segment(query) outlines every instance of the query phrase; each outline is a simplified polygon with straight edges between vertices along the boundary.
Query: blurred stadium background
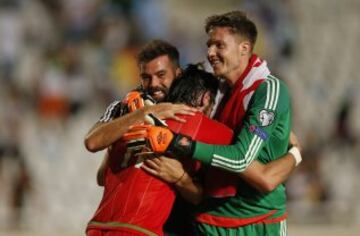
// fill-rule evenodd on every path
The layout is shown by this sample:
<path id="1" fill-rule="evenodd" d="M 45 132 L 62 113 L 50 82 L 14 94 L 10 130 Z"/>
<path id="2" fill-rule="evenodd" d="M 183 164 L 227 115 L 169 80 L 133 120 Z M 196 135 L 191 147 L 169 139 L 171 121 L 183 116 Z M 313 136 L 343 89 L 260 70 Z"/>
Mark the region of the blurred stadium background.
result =
<path id="1" fill-rule="evenodd" d="M 235 9 L 245 9 L 258 25 L 260 34 L 256 50 L 258 54 L 267 60 L 274 73 L 287 82 L 292 93 L 294 113 L 294 128 L 304 147 L 303 162 L 288 182 L 289 235 L 358 235 L 360 227 L 360 154 L 360 80 L 358 71 L 360 56 L 360 0 L 241 0 L 204 1 L 174 0 L 0 0 L 0 235 L 28 236 L 37 235 L 51 235 L 60 236 L 83 235 L 86 224 L 94 212 L 101 197 L 102 189 L 95 184 L 95 174 L 103 153 L 90 154 L 83 146 L 83 136 L 105 109 L 106 105 L 115 98 L 121 97 L 138 83 L 134 56 L 141 45 L 154 38 L 167 39 L 179 48 L 183 65 L 189 62 L 205 61 L 206 37 L 203 27 L 205 16 Z"/>

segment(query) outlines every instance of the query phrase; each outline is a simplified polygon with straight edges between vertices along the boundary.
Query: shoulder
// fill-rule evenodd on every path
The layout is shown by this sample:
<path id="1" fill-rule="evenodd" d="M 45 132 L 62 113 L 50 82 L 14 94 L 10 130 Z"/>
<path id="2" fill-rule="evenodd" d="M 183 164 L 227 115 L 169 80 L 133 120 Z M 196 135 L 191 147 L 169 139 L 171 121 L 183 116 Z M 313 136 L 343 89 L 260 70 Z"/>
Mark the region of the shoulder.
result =
<path id="1" fill-rule="evenodd" d="M 116 100 L 114 101 L 108 105 L 104 113 L 101 117 L 99 121 L 100 122 L 107 122 L 111 120 L 120 116 L 121 116 L 127 112 L 127 108 L 122 101 L 123 100 Z"/>
<path id="2" fill-rule="evenodd" d="M 288 88 L 285 82 L 282 80 L 272 75 L 269 75 L 260 85 L 257 90 L 257 91 L 261 92 L 272 93 L 288 92 Z"/>
<path id="3" fill-rule="evenodd" d="M 285 82 L 272 75 L 269 75 L 259 86 L 255 92 L 254 96 L 255 94 L 256 99 L 260 99 L 264 101 L 265 103 L 265 108 L 271 110 L 276 110 L 280 108 L 285 106 L 285 107 L 289 106 L 289 102 L 290 100 L 288 88 Z"/>

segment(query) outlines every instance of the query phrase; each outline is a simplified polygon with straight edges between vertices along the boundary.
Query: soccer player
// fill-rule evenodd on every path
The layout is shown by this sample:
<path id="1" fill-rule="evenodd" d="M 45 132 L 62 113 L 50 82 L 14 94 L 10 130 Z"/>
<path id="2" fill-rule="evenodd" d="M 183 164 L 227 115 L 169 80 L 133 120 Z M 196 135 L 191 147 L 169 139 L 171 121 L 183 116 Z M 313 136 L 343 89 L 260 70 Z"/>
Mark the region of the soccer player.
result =
<path id="1" fill-rule="evenodd" d="M 234 11 L 225 14 L 212 16 L 207 19 L 205 28 L 208 35 L 208 59 L 212 66 L 215 75 L 224 79 L 230 89 L 225 95 L 217 112 L 216 118 L 236 131 L 236 136 L 232 145 L 225 146 L 219 145 L 212 145 L 194 141 L 187 137 L 180 134 L 174 134 L 164 128 L 159 128 L 169 139 L 163 144 L 162 149 L 166 149 L 167 154 L 177 158 L 190 157 L 205 164 L 238 174 L 242 177 L 236 185 L 237 192 L 229 196 L 204 198 L 198 209 L 196 217 L 196 235 L 286 235 L 286 203 L 285 186 L 276 182 L 268 183 L 266 188 L 267 192 L 257 191 L 261 188 L 253 188 L 263 181 L 258 174 L 257 168 L 262 168 L 254 160 L 263 163 L 272 163 L 281 156 L 287 153 L 291 124 L 291 111 L 290 100 L 287 88 L 284 83 L 271 74 L 266 62 L 252 52 L 256 41 L 257 31 L 255 24 L 241 11 Z M 296 161 L 284 163 L 278 173 L 282 173 L 285 180 L 289 172 L 300 159 L 298 149 L 292 147 L 290 150 Z M 153 138 L 147 129 L 140 130 L 135 127 L 137 138 L 143 137 L 147 139 Z M 152 149 L 156 152 L 159 151 L 150 143 Z M 132 130 L 126 136 L 135 138 L 131 134 Z"/>
<path id="2" fill-rule="evenodd" d="M 85 138 L 85 146 L 89 151 L 94 152 L 107 148 L 107 152 L 103 162 L 98 173 L 98 183 L 105 186 L 103 199 L 93 219 L 94 221 L 89 223 L 87 230 L 88 235 L 101 235 L 105 232 L 112 233 L 118 235 L 125 234 L 144 235 L 144 231 L 150 231 L 149 235 L 156 234 L 151 232 L 151 228 L 160 228 L 159 233 L 160 235 L 162 221 L 167 218 L 166 213 L 156 220 L 148 220 L 145 224 L 146 229 L 141 227 L 144 220 L 140 216 L 137 220 L 134 215 L 141 214 L 146 216 L 146 212 L 141 212 L 130 214 L 126 213 L 129 219 L 124 220 L 122 217 L 122 212 L 116 212 L 116 206 L 121 207 L 125 204 L 124 200 L 135 198 L 136 194 L 128 197 L 122 192 L 123 199 L 117 201 L 117 189 L 121 187 L 123 183 L 127 183 L 129 187 L 129 181 L 116 178 L 122 164 L 126 166 L 126 162 L 121 163 L 124 159 L 123 148 L 120 144 L 120 137 L 127 131 L 131 125 L 143 123 L 148 115 L 152 114 L 162 119 L 170 118 L 184 123 L 184 120 L 175 116 L 175 114 L 192 114 L 197 110 L 181 104 L 177 104 L 163 103 L 151 106 L 140 107 L 141 99 L 129 96 L 123 100 L 116 101 L 109 105 L 104 114 L 100 119 L 90 130 Z M 138 55 L 138 63 L 141 80 L 141 86 L 138 90 L 151 96 L 145 96 L 145 100 L 153 99 L 157 102 L 163 102 L 174 79 L 180 74 L 179 59 L 179 54 L 177 49 L 167 42 L 159 40 L 154 40 L 144 46 Z M 110 154 L 116 155 L 119 152 L 118 158 L 112 158 L 112 163 L 108 163 Z M 160 189 L 167 185 L 160 181 L 155 181 Z M 112 176 L 105 181 L 104 174 L 107 170 Z M 171 202 L 171 197 L 167 200 L 167 196 L 163 196 L 164 199 Z M 111 165 L 111 171 L 106 168 Z M 123 178 L 127 177 L 122 174 Z M 135 219 L 131 219 L 132 215 Z"/>
<path id="3" fill-rule="evenodd" d="M 89 151 L 94 152 L 105 149 L 120 139 L 124 133 L 128 130 L 131 125 L 143 123 L 147 114 L 152 114 L 161 119 L 174 119 L 183 122 L 185 121 L 179 118 L 174 114 L 192 114 L 197 110 L 188 106 L 181 104 L 161 103 L 154 106 L 145 106 L 133 112 L 129 113 L 128 108 L 126 103 L 122 103 L 122 100 L 116 100 L 108 106 L 104 114 L 101 118 L 89 131 L 85 138 L 85 146 Z M 139 52 L 137 60 L 141 79 L 141 86 L 135 90 L 146 92 L 156 103 L 163 102 L 174 79 L 180 74 L 181 70 L 179 64 L 179 52 L 174 46 L 164 41 L 158 40 L 154 40 L 150 42 Z"/>

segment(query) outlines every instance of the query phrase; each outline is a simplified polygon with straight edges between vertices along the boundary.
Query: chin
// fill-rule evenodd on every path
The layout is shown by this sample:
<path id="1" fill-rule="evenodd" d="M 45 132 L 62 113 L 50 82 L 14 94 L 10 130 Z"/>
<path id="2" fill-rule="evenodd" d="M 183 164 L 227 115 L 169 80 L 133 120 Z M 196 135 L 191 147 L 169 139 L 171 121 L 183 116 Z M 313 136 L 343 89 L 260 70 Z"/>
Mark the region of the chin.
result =
<path id="1" fill-rule="evenodd" d="M 165 97 L 165 95 L 161 95 L 163 96 L 152 96 L 152 97 L 157 103 L 162 102 L 164 101 Z"/>
<path id="2" fill-rule="evenodd" d="M 220 68 L 218 69 L 213 68 L 214 75 L 219 76 L 223 75 L 222 70 Z"/>
<path id="3" fill-rule="evenodd" d="M 214 71 L 214 75 L 218 77 L 223 77 L 224 73 L 220 71 Z"/>

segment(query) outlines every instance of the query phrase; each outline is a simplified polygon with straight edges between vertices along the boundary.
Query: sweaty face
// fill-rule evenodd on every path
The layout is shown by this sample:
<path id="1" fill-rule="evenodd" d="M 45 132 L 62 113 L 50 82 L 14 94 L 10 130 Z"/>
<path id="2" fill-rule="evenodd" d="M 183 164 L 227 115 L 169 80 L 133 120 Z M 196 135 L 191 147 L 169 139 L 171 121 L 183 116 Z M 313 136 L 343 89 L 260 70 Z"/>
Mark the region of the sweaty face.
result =
<path id="1" fill-rule="evenodd" d="M 169 91 L 171 85 L 176 76 L 179 69 L 174 65 L 167 55 L 163 55 L 156 58 L 145 64 L 140 65 L 140 75 L 143 87 L 157 102 L 162 102 L 165 98 Z"/>
<path id="2" fill-rule="evenodd" d="M 207 42 L 208 51 L 207 56 L 216 76 L 222 77 L 226 77 L 232 72 L 239 69 L 240 65 L 240 58 L 239 39 L 236 35 L 232 33 L 228 27 L 214 27 L 209 33 L 209 38 Z"/>

